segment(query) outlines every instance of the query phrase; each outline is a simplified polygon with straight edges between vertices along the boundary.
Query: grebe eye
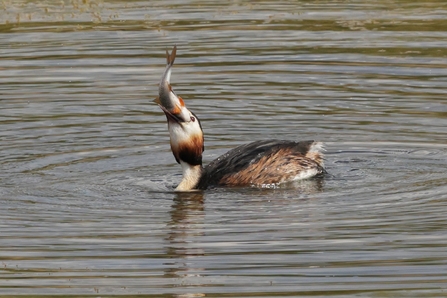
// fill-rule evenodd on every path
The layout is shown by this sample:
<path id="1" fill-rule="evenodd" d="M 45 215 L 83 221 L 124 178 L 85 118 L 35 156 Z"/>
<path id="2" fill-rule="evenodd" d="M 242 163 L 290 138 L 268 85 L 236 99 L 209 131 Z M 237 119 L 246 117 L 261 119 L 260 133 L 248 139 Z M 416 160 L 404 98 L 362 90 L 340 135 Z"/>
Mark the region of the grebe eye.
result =
<path id="1" fill-rule="evenodd" d="M 195 117 L 191 116 L 190 118 L 192 122 L 195 122 L 196 118 L 195 120 Z"/>

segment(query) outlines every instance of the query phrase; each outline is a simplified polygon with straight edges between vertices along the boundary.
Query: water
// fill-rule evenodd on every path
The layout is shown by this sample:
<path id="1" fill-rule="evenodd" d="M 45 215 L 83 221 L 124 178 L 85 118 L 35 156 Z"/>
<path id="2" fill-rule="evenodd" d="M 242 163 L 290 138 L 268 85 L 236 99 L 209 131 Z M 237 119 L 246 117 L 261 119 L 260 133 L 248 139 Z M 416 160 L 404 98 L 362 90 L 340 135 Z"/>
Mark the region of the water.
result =
<path id="1" fill-rule="evenodd" d="M 213 297 L 337 296 L 352 297 L 447 297 L 447 202 L 447 129 L 447 32 L 447 4 L 443 1 L 379 1 L 368 3 L 361 1 L 241 2 L 196 1 L 187 3 L 179 1 L 51 2 L 3 1 L 0 12 L 0 167 L 0 295 L 92 296 Z M 165 63 L 165 49 L 178 45 L 178 54 L 172 77 L 173 87 L 202 121 L 206 140 L 205 163 L 239 144 L 254 140 L 273 138 L 296 140 L 314 139 L 326 142 L 326 165 L 330 176 L 322 181 L 308 180 L 274 189 L 212 189 L 202 193 L 178 194 L 172 192 L 182 175 L 170 151 L 165 117 L 153 101 Z"/>

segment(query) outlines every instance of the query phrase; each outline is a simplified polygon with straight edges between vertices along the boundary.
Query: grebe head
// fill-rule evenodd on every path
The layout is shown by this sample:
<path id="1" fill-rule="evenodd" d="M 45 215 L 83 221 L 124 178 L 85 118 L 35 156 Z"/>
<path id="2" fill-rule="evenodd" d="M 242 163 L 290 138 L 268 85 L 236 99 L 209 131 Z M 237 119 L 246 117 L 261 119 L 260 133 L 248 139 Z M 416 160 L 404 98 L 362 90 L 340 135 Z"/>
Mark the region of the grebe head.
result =
<path id="1" fill-rule="evenodd" d="M 195 114 L 188 110 L 185 106 L 181 107 L 181 111 L 177 113 L 170 112 L 170 111 L 161 105 L 159 105 L 164 112 L 167 118 L 170 137 L 170 141 L 171 149 L 177 162 L 182 165 L 183 178 L 182 180 L 175 190 L 178 191 L 189 191 L 196 188 L 202 173 L 202 153 L 204 150 L 204 137 L 200 121 Z"/>
<path id="2" fill-rule="evenodd" d="M 202 166 L 202 153 L 204 150 L 204 139 L 202 127 L 200 121 L 194 113 L 190 111 L 184 106 L 176 113 L 169 111 L 161 105 L 159 105 L 167 117 L 171 148 L 177 162 L 183 165 L 185 164 L 192 166 Z"/>

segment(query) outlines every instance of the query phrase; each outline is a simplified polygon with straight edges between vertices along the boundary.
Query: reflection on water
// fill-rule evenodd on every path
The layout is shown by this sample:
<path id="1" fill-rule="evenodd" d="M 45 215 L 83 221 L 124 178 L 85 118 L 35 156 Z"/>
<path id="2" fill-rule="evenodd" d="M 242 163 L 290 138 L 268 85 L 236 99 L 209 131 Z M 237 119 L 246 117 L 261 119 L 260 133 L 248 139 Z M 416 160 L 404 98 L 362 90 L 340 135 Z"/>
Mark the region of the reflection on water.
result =
<path id="1" fill-rule="evenodd" d="M 198 239 L 204 236 L 204 231 L 203 227 L 205 223 L 204 200 L 204 195 L 201 191 L 196 193 L 183 193 L 175 194 L 171 212 L 170 210 L 171 220 L 168 225 L 169 231 L 167 234 L 165 247 L 166 251 L 165 256 L 171 260 L 166 263 L 166 267 L 164 276 L 169 279 L 175 279 L 179 281 L 179 287 L 187 288 L 192 286 L 197 287 L 205 286 L 203 279 L 200 273 L 206 269 L 195 267 L 194 260 L 205 255 L 205 251 Z M 186 296 L 181 295 L 177 297 L 200 297 L 200 293 L 190 294 Z"/>
<path id="2" fill-rule="evenodd" d="M 151 297 L 296 296 L 362 296 L 422 297 L 445 296 L 446 273 L 446 192 L 447 66 L 446 1 L 378 1 L 367 4 L 361 1 L 249 2 L 196 1 L 187 4 L 174 1 L 39 1 L 4 1 L 0 6 L 0 166 L 0 294 L 5 295 L 87 296 L 144 295 Z M 205 134 L 205 164 L 239 144 L 260 139 L 320 140 L 326 143 L 327 178 L 295 182 L 273 189 L 230 188 L 178 194 L 171 192 L 181 179 L 181 171 L 170 151 L 166 120 L 152 100 L 157 95 L 157 84 L 165 66 L 165 50 L 176 43 L 179 49 L 171 80 L 174 88 L 201 120 Z"/>

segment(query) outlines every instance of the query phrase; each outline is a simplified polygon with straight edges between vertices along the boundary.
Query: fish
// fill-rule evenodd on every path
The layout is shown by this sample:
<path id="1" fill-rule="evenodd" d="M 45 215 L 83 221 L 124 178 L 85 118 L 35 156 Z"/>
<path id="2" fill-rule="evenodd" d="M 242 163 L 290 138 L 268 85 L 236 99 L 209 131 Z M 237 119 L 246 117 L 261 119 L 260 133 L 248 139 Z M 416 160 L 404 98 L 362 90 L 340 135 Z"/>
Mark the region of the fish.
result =
<path id="1" fill-rule="evenodd" d="M 170 83 L 171 72 L 176 56 L 176 51 L 178 47 L 174 46 L 170 54 L 166 49 L 167 63 L 166 68 L 163 74 L 159 84 L 159 94 L 154 101 L 156 103 L 164 110 L 166 110 L 171 114 L 176 117 L 180 120 L 185 121 L 189 121 L 190 115 L 185 107 L 185 103 L 181 97 L 176 95 Z"/>

